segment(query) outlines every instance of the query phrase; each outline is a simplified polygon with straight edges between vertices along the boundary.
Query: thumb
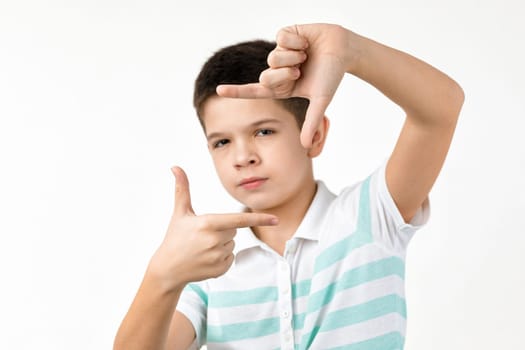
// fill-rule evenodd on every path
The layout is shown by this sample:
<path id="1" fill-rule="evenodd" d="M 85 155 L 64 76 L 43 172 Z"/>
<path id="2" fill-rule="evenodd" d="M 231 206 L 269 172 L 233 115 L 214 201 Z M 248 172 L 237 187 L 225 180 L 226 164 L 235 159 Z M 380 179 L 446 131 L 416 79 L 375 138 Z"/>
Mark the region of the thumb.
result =
<path id="1" fill-rule="evenodd" d="M 306 113 L 304 122 L 301 131 L 300 139 L 303 146 L 308 149 L 312 147 L 314 137 L 317 129 L 322 122 L 324 116 L 327 108 L 331 100 L 320 96 L 320 98 L 311 99 Z"/>
<path id="2" fill-rule="evenodd" d="M 180 215 L 195 214 L 191 205 L 191 198 L 189 188 L 189 182 L 186 174 L 183 169 L 177 166 L 173 166 L 171 170 L 175 177 L 176 184 L 175 185 L 175 198 L 174 213 Z"/>

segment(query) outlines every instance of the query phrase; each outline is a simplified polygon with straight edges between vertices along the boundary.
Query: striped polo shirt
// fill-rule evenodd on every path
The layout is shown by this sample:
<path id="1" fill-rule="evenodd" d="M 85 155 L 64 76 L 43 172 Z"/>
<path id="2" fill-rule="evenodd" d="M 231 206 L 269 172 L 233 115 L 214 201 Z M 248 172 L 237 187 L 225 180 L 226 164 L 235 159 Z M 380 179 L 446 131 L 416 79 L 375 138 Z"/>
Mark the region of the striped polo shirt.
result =
<path id="1" fill-rule="evenodd" d="M 204 345 L 209 349 L 277 349 L 300 350 L 306 349 L 393 350 L 403 349 L 406 326 L 406 308 L 404 288 L 405 256 L 407 244 L 417 229 L 427 222 L 429 215 L 428 199 L 420 208 L 410 224 L 404 222 L 387 188 L 385 180 L 386 162 L 365 180 L 345 188 L 336 196 L 329 191 L 323 182 L 317 181 L 316 195 L 295 234 L 286 243 L 283 257 L 256 237 L 249 228 L 238 230 L 236 237 L 235 259 L 229 270 L 223 276 L 186 285 L 176 308 L 189 319 L 195 328 L 196 339 L 192 347 L 197 349 Z"/>

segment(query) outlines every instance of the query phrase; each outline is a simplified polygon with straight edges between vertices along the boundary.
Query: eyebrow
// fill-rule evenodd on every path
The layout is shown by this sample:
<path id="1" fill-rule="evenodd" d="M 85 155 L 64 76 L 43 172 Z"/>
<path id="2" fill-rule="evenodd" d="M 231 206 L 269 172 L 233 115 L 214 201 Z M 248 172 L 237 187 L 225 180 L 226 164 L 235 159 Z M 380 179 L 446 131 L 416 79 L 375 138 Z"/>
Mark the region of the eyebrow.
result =
<path id="1" fill-rule="evenodd" d="M 278 119 L 274 118 L 266 118 L 268 119 L 263 119 L 255 122 L 246 126 L 246 128 L 252 128 L 268 123 L 282 123 L 282 121 Z M 214 132 L 210 134 L 206 136 L 206 137 L 208 141 L 211 139 L 219 137 L 225 134 L 224 132 Z"/>

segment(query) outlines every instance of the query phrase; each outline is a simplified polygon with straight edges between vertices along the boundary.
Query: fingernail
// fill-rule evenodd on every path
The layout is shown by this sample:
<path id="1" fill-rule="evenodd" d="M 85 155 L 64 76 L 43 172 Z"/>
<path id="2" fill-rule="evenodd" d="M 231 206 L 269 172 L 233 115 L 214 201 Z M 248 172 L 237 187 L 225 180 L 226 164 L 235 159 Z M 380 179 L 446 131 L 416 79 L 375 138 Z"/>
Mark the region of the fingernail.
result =
<path id="1" fill-rule="evenodd" d="M 271 219 L 270 222 L 270 223 L 274 225 L 278 224 L 279 221 L 278 218 L 275 217 Z"/>

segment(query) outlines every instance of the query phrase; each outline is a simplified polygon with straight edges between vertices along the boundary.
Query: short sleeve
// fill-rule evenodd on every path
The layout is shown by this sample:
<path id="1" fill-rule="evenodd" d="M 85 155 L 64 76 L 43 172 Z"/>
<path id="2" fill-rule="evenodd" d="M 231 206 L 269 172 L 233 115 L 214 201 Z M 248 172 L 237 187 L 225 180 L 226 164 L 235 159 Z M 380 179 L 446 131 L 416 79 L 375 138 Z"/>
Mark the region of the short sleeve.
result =
<path id="1" fill-rule="evenodd" d="M 412 219 L 409 223 L 405 222 L 388 189 L 386 182 L 386 161 L 371 175 L 370 184 L 370 192 L 372 220 L 372 225 L 374 238 L 389 249 L 400 253 L 404 253 L 410 240 L 416 232 L 428 222 L 430 215 L 430 206 L 428 196 L 425 200 Z"/>
<path id="2" fill-rule="evenodd" d="M 198 283 L 190 283 L 184 288 L 180 296 L 176 309 L 187 317 L 193 325 L 196 335 L 196 340 L 189 349 L 198 349 L 205 344 L 206 336 L 206 320 L 208 299 L 207 282 L 200 282 Z"/>

